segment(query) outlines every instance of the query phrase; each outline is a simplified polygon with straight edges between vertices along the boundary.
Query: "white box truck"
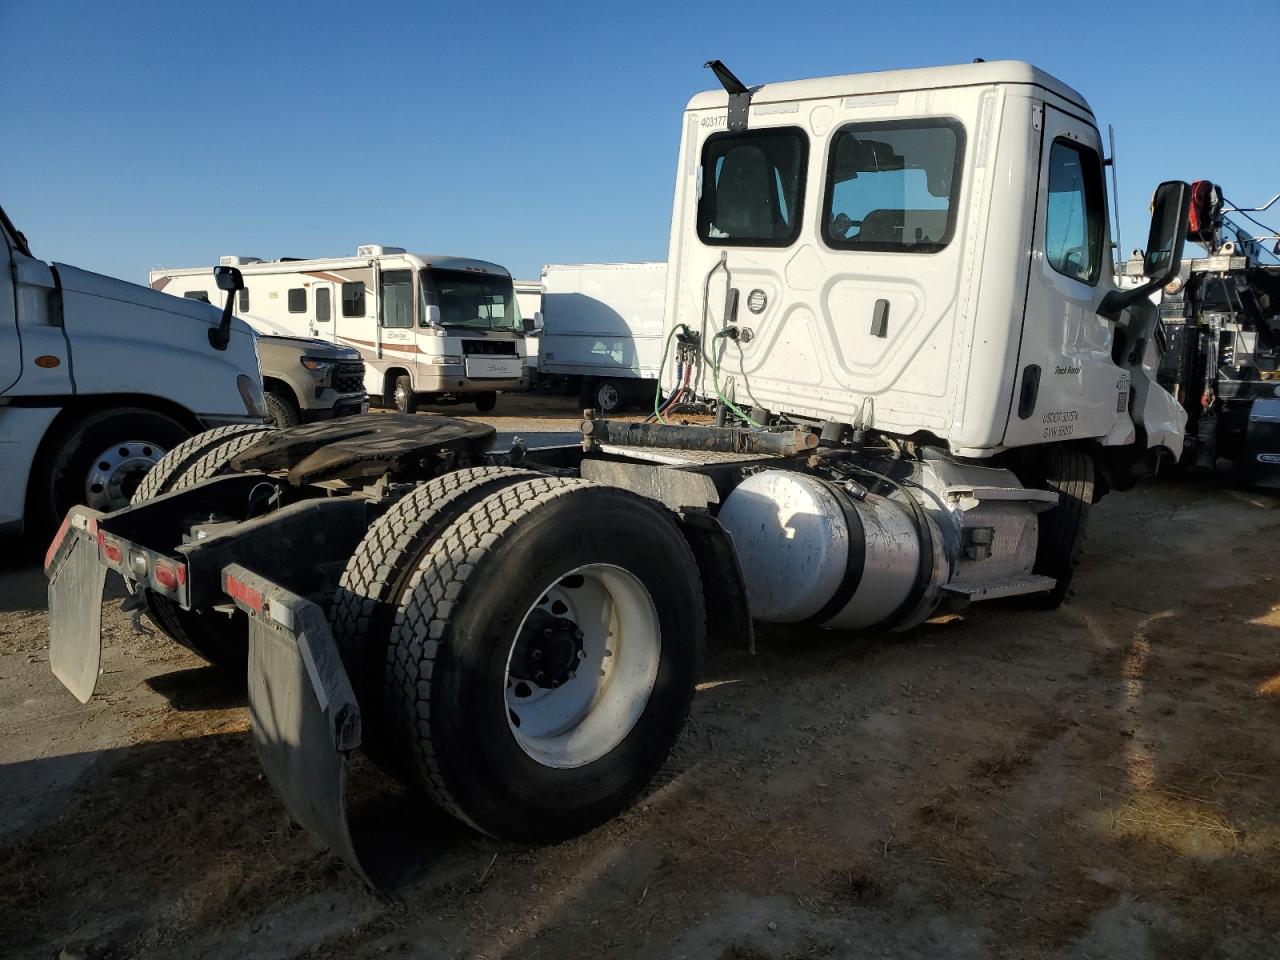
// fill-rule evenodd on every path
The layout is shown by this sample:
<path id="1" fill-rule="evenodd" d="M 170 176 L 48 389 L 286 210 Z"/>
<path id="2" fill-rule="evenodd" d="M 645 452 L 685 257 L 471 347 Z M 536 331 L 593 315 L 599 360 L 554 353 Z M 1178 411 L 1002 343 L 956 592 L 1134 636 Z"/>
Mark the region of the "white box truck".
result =
<path id="1" fill-rule="evenodd" d="M 498 391 L 520 390 L 526 383 L 524 331 L 509 272 L 499 265 L 478 260 L 410 253 L 399 247 L 371 244 L 359 246 L 354 257 L 265 260 L 253 257 L 223 256 L 219 263 L 240 269 L 245 282 L 237 311 L 262 332 L 323 339 L 357 349 L 365 364 L 365 384 L 369 396 L 410 414 L 420 401 L 468 401 L 482 411 L 493 409 Z M 150 274 L 153 288 L 209 273 L 205 268 L 157 269 Z"/>
<path id="2" fill-rule="evenodd" d="M 667 271 L 665 262 L 554 264 L 543 267 L 541 290 L 541 325 L 538 372 L 543 376 L 568 378 L 579 393 L 581 405 L 614 414 L 634 405 L 653 406 L 663 342 L 663 315 Z"/>
<path id="3" fill-rule="evenodd" d="M 0 208 L 0 533 L 49 532 L 77 502 L 108 511 L 126 506 L 138 484 L 155 463 L 193 433 L 234 424 L 262 424 L 265 411 L 253 334 L 244 323 L 205 303 L 165 296 L 139 285 L 34 257 L 25 238 Z"/>

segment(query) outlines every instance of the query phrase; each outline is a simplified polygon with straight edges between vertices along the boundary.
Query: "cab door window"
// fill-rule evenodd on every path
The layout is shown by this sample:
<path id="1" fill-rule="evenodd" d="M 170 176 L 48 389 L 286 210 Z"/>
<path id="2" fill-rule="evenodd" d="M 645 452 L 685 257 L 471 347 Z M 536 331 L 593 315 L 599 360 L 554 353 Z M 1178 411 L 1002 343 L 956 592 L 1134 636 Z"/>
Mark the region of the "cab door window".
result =
<path id="1" fill-rule="evenodd" d="M 1058 139 L 1051 146 L 1048 169 L 1047 206 L 1045 225 L 1045 256 L 1051 267 L 1064 276 L 1092 285 L 1098 281 L 1103 260 L 1105 211 L 1100 158 L 1095 151 L 1074 141 Z"/>
<path id="2" fill-rule="evenodd" d="M 413 272 L 407 269 L 383 271 L 381 275 L 380 290 L 380 324 L 385 328 L 413 328 Z"/>

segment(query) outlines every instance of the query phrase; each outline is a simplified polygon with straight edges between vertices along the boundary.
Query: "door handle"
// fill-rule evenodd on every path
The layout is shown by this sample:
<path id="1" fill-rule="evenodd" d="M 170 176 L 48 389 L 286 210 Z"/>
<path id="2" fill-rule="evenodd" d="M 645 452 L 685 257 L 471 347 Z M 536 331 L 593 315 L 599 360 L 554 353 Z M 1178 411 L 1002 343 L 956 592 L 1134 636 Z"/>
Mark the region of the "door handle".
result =
<path id="1" fill-rule="evenodd" d="M 873 309 L 873 317 L 870 332 L 873 337 L 886 338 L 890 304 L 887 299 L 877 299 Z"/>

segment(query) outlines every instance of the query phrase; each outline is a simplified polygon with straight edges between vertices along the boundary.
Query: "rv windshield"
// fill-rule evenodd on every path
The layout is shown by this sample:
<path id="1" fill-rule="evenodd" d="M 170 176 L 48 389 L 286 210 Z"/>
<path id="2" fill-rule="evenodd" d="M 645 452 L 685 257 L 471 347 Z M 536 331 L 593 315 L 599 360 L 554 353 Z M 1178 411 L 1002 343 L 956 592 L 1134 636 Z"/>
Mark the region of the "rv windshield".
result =
<path id="1" fill-rule="evenodd" d="M 496 330 L 519 330 L 521 326 L 519 311 L 514 295 L 512 280 L 508 277 L 482 273 L 427 269 L 420 272 L 422 292 L 420 300 L 419 326 L 427 326 L 426 308 L 429 304 L 439 306 L 441 325 Z"/>

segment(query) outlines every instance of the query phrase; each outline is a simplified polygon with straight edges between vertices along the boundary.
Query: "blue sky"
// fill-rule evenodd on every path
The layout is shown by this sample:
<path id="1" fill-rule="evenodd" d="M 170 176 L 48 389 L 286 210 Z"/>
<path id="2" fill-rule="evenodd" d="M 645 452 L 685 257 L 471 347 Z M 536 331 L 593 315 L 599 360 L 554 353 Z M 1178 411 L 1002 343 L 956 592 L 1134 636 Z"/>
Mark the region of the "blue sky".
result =
<path id="1" fill-rule="evenodd" d="M 492 259 L 535 278 L 541 263 L 665 258 L 681 109 L 691 94 L 716 85 L 702 63 L 719 56 L 747 83 L 1005 57 L 1030 60 L 1086 94 L 1101 122 L 1117 126 L 1123 240 L 1127 249 L 1144 244 L 1150 191 L 1161 179 L 1215 179 L 1237 203 L 1252 205 L 1280 190 L 1274 73 L 1267 72 L 1280 22 L 1280 3 L 1244 1 L 1225 19 L 1201 3 L 771 3 L 483 3 L 107 3 L 1 0 L 0 202 L 28 235 L 36 254 L 143 283 L 151 266 L 212 264 L 223 252 L 273 256 L 339 256 L 368 241 Z"/>

